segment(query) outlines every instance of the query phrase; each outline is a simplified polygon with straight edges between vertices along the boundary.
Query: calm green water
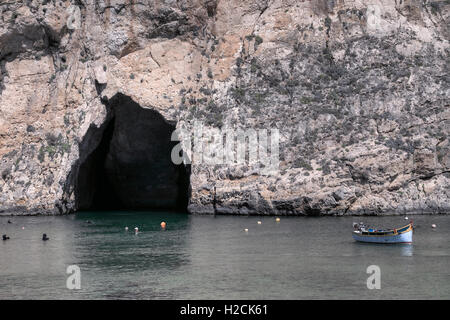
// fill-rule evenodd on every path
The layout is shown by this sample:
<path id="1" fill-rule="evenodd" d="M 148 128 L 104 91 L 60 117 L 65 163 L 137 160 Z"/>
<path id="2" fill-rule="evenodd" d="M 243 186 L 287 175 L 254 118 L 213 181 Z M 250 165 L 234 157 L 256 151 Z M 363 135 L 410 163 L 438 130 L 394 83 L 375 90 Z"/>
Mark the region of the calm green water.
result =
<path id="1" fill-rule="evenodd" d="M 115 212 L 87 212 L 69 216 L 51 217 L 0 217 L 0 234 L 8 234 L 12 239 L 0 242 L 0 299 L 381 299 L 450 299 L 450 216 L 413 216 L 416 226 L 413 245 L 381 245 L 356 243 L 351 239 L 352 222 L 361 220 L 379 226 L 401 226 L 405 224 L 403 217 L 324 217 L 318 218 L 282 217 L 278 224 L 273 217 L 251 217 L 197 216 L 169 213 Z M 66 289 L 66 267 L 74 264 L 81 268 L 81 290 Z M 381 267 L 381 290 L 368 290 L 366 284 L 367 278 L 366 267 L 375 264 Z M 161 231 L 159 223 L 163 220 L 167 222 L 167 231 Z M 42 242 L 42 233 L 47 233 L 51 241 Z M 140 232 L 135 236 L 133 228 L 139 226 Z M 433 222 L 438 226 L 435 230 L 430 227 Z M 13 223 L 7 224 L 9 218 Z M 129 227 L 128 233 L 123 229 Z"/>

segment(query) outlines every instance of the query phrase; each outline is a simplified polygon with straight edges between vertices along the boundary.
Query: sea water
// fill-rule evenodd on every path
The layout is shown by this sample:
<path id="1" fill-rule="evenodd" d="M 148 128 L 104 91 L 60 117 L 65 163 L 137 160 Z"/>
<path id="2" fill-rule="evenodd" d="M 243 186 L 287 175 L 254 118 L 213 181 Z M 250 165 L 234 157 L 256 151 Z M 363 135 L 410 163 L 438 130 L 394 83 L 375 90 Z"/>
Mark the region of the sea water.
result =
<path id="1" fill-rule="evenodd" d="M 352 222 L 362 221 L 376 227 L 400 227 L 408 223 L 403 216 L 361 217 L 282 217 L 278 223 L 274 217 L 242 216 L 201 216 L 169 212 L 85 212 L 64 216 L 20 217 L 0 217 L 0 235 L 7 234 L 10 240 L 0 242 L 0 299 L 450 299 L 450 215 L 410 216 L 416 226 L 413 237 L 413 244 L 382 245 L 358 243 L 351 238 Z M 374 265 L 379 267 L 380 289 L 369 289 L 367 283 L 372 274 L 367 272 Z M 70 289 L 66 282 L 72 276 L 70 266 L 78 266 L 80 289 Z M 42 241 L 42 233 L 47 233 L 50 241 Z M 165 230 L 159 225 L 163 220 L 167 224 Z"/>

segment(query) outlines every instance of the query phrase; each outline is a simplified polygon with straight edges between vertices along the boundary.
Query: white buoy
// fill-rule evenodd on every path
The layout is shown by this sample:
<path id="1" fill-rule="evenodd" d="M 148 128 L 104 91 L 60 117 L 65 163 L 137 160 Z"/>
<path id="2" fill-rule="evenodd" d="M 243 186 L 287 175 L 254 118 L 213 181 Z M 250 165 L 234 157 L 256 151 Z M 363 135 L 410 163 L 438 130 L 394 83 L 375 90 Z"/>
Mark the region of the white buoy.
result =
<path id="1" fill-rule="evenodd" d="M 263 223 L 261 221 L 257 221 L 257 224 L 260 225 Z"/>
<path id="2" fill-rule="evenodd" d="M 128 231 L 128 227 L 125 227 L 125 231 Z"/>
<path id="3" fill-rule="evenodd" d="M 431 226 L 432 228 L 436 228 L 436 224 L 432 224 Z"/>
<path id="4" fill-rule="evenodd" d="M 280 218 L 278 217 L 274 220 L 276 220 L 276 222 L 280 222 Z"/>
<path id="5" fill-rule="evenodd" d="M 243 230 L 246 232 L 248 232 L 248 229 L 246 228 Z"/>
<path id="6" fill-rule="evenodd" d="M 22 230 L 26 229 L 24 228 L 26 227 L 22 226 Z"/>
<path id="7" fill-rule="evenodd" d="M 408 218 L 409 217 L 405 216 L 404 220 L 408 220 Z"/>

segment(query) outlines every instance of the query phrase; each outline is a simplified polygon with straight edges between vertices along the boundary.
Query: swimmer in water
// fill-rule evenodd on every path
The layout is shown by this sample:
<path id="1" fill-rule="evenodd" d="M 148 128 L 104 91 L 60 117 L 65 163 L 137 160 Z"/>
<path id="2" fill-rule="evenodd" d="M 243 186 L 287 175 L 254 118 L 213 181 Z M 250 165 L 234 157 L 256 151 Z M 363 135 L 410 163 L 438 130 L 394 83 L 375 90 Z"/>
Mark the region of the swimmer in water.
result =
<path id="1" fill-rule="evenodd" d="M 11 238 L 9 237 L 8 236 L 4 234 L 2 237 L 3 240 L 6 241 L 4 240 L 8 240 Z"/>
<path id="2" fill-rule="evenodd" d="M 44 241 L 50 240 L 49 239 L 45 233 L 44 232 L 42 239 Z"/>

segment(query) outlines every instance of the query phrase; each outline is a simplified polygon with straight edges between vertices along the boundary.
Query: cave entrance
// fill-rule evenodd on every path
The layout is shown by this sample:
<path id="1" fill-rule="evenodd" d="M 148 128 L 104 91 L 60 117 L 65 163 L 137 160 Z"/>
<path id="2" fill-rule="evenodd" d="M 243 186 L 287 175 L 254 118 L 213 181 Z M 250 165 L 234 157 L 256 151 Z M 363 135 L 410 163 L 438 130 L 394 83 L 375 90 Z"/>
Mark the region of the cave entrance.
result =
<path id="1" fill-rule="evenodd" d="M 104 124 L 99 128 L 92 126 L 80 146 L 80 163 L 75 181 L 75 189 L 76 205 L 78 210 L 106 210 L 127 209 L 138 210 L 159 209 L 182 210 L 186 212 L 190 194 L 190 165 L 175 165 L 171 159 L 171 151 L 178 141 L 171 141 L 171 134 L 175 129 L 175 125 L 169 123 L 156 111 L 143 108 L 126 95 L 118 94 L 105 103 L 108 111 L 108 115 Z"/>

